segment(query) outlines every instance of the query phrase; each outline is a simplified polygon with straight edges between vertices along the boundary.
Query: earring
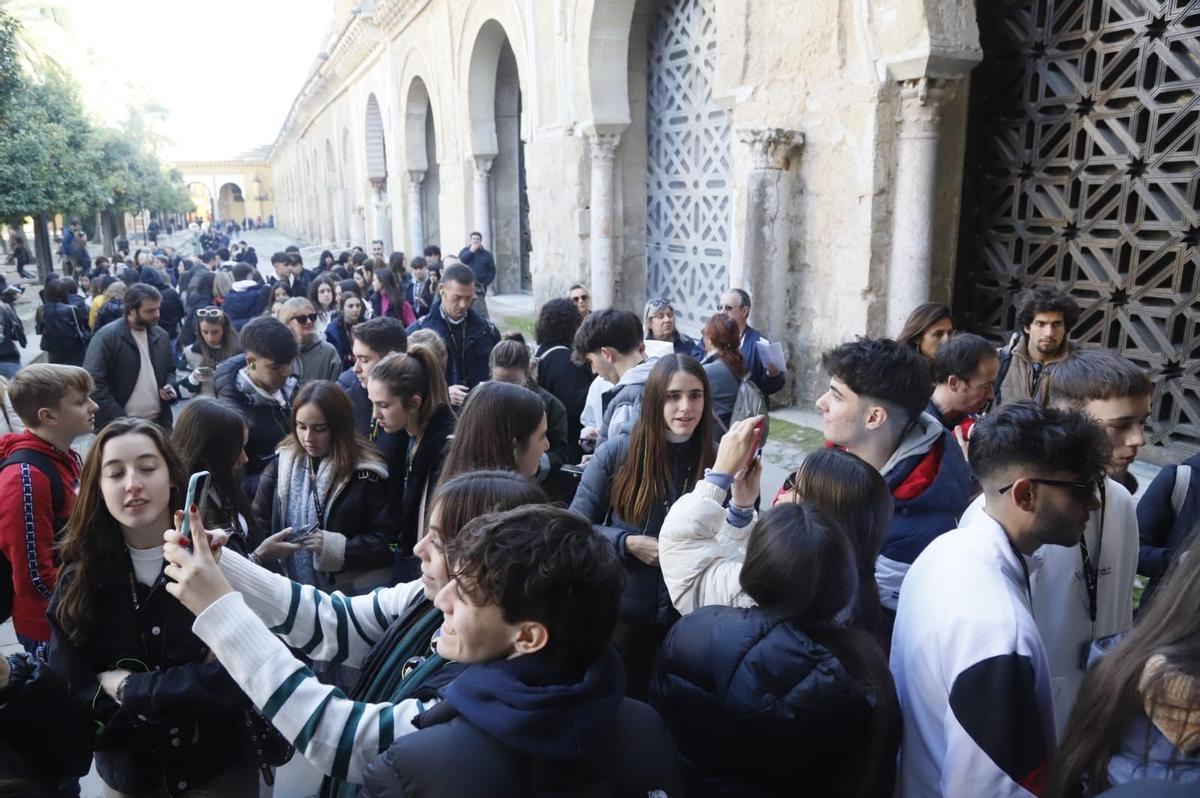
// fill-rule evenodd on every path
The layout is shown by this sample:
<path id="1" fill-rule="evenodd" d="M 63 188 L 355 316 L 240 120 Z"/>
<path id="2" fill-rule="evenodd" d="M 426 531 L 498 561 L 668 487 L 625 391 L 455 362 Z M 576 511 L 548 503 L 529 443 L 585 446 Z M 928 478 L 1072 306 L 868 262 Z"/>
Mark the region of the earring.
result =
<path id="1" fill-rule="evenodd" d="M 250 370 L 256 370 L 256 364 L 252 363 L 250 365 Z"/>

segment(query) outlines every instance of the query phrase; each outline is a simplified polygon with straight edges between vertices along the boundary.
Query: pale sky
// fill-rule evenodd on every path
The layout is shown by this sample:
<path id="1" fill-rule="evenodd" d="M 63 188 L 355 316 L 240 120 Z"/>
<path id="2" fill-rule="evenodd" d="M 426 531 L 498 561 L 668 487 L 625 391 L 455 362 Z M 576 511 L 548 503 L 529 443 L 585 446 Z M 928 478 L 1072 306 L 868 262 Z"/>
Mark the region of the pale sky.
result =
<path id="1" fill-rule="evenodd" d="M 119 108 L 137 96 L 159 103 L 168 113 L 154 126 L 169 139 L 160 154 L 170 160 L 226 158 L 274 140 L 323 43 L 331 21 L 333 0 L 66 0 L 58 0 L 70 11 L 75 40 L 90 49 L 95 66 L 78 75 L 90 108 L 114 108 L 112 122 L 119 122 Z"/>

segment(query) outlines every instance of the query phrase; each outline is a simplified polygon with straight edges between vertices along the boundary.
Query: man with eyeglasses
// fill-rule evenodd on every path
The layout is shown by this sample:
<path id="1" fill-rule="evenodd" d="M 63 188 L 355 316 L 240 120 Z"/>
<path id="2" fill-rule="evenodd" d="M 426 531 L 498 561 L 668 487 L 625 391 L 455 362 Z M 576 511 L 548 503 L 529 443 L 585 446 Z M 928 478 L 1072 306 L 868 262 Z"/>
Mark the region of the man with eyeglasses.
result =
<path id="1" fill-rule="evenodd" d="M 1045 549 L 1073 550 L 1099 503 L 1096 485 L 1110 457 L 1111 446 L 1102 429 L 1081 411 L 1042 407 L 1023 400 L 981 419 L 971 434 L 970 463 L 984 490 L 983 512 L 931 542 L 909 570 L 901 592 L 889 659 L 904 722 L 898 791 L 907 796 L 1028 796 L 1042 794 L 1055 744 L 1052 675 L 1039 626 L 1032 578 L 1038 568 L 1034 556 Z"/>
<path id="2" fill-rule="evenodd" d="M 431 306 L 427 314 L 408 327 L 407 332 L 410 336 L 418 330 L 427 329 L 437 333 L 446 345 L 448 356 L 446 376 L 451 404 L 456 408 L 462 405 L 471 389 L 477 384 L 490 378 L 489 357 L 492 349 L 501 337 L 496 327 L 473 309 L 476 298 L 476 280 L 471 268 L 461 263 L 446 266 L 439 287 L 439 296 Z"/>
<path id="3" fill-rule="evenodd" d="M 752 381 L 766 394 L 774 394 L 783 388 L 785 380 L 782 370 L 764 363 L 758 349 L 759 341 L 766 341 L 763 335 L 748 324 L 751 307 L 751 298 L 747 292 L 739 288 L 734 288 L 722 296 L 716 310 L 725 314 L 737 324 L 741 338 L 740 350 Z"/>
<path id="4" fill-rule="evenodd" d="M 999 369 L 999 358 L 994 347 L 982 337 L 967 333 L 961 333 L 946 340 L 939 348 L 932 365 L 935 386 L 927 411 L 962 442 L 967 439 L 974 416 L 983 411 L 992 399 L 994 382 Z"/>
<path id="5" fill-rule="evenodd" d="M 568 297 L 570 301 L 575 307 L 581 317 L 586 319 L 592 313 L 592 302 L 590 293 L 586 287 L 581 284 L 576 283 L 570 287 Z"/>
<path id="6" fill-rule="evenodd" d="M 1098 505 L 1090 514 L 1085 528 L 1070 547 L 1046 547 L 1035 554 L 1031 577 L 1033 612 L 1046 648 L 1051 677 L 1057 735 L 1062 734 L 1086 672 L 1088 655 L 1094 641 L 1130 629 L 1133 621 L 1133 592 L 1139 552 L 1139 533 L 1136 502 L 1122 481 L 1146 440 L 1144 426 L 1150 412 L 1152 385 L 1144 371 L 1126 358 L 1109 350 L 1077 350 L 1070 357 L 1051 366 L 1047 374 L 1049 403 L 1053 408 L 1081 411 L 1104 431 L 1112 449 L 1102 468 L 1108 476 L 1084 489 L 1097 493 Z M 964 525 L 985 507 L 980 497 L 963 516 Z"/>
<path id="7" fill-rule="evenodd" d="M 647 302 L 644 310 L 645 334 L 646 340 L 670 342 L 676 354 L 686 354 L 703 361 L 704 355 L 703 345 L 677 330 L 674 311 L 669 299 L 657 298 Z"/>

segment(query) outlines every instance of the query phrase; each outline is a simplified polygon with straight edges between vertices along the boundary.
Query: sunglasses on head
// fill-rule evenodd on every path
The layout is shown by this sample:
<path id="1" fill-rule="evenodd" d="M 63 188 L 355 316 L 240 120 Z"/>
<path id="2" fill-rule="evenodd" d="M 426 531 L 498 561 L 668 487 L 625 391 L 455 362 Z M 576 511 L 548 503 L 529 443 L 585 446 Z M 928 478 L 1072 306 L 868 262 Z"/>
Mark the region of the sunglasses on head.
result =
<path id="1" fill-rule="evenodd" d="M 207 307 L 196 310 L 198 318 L 222 318 L 223 312 L 221 309 L 214 307 Z"/>
<path id="2" fill-rule="evenodd" d="M 670 299 L 658 298 L 648 301 L 647 307 L 648 314 L 656 313 L 662 309 L 671 306 Z"/>
<path id="3" fill-rule="evenodd" d="M 304 324 L 317 321 L 318 316 L 315 312 L 311 314 L 297 314 L 292 316 L 292 320 Z"/>

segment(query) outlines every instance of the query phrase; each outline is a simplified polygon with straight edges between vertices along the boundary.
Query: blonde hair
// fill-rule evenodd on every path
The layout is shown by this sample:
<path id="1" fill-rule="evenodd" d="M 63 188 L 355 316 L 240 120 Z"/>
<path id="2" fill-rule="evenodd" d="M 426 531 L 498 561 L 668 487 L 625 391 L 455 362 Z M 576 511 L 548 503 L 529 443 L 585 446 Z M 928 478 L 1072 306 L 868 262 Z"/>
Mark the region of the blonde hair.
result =
<path id="1" fill-rule="evenodd" d="M 447 369 L 448 361 L 448 351 L 442 338 L 434 330 L 422 329 L 411 333 L 408 337 L 408 351 L 412 351 L 413 347 L 422 347 L 431 352 L 439 364 L 444 374 Z"/>
<path id="2" fill-rule="evenodd" d="M 308 298 L 302 297 L 294 297 L 282 303 L 277 314 L 280 321 L 286 323 L 290 322 L 292 318 L 306 308 L 311 311 L 316 312 L 313 304 Z"/>
<path id="3" fill-rule="evenodd" d="M 70 389 L 81 391 L 85 395 L 90 395 L 94 388 L 93 379 L 87 371 L 80 367 L 56 364 L 30 364 L 19 370 L 8 387 L 8 397 L 16 413 L 29 428 L 41 426 L 38 415 L 41 408 L 57 409 Z"/>
<path id="4" fill-rule="evenodd" d="M 232 291 L 233 281 L 232 275 L 228 272 L 224 271 L 216 271 L 214 275 L 212 293 L 213 299 L 223 298 Z"/>

